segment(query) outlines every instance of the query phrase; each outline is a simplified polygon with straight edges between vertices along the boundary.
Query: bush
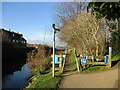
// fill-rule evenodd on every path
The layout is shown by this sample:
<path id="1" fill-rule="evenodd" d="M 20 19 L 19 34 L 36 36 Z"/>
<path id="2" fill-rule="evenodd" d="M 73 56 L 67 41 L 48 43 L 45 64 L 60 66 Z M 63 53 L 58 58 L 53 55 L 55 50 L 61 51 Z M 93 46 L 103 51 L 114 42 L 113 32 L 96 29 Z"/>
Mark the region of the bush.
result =
<path id="1" fill-rule="evenodd" d="M 50 62 L 51 58 L 50 60 L 50 55 L 48 51 L 45 46 L 39 45 L 38 48 L 29 53 L 27 58 L 28 66 L 32 72 L 33 71 L 36 69 L 40 70 L 41 73 L 44 73 L 47 67 L 49 66 Z"/>

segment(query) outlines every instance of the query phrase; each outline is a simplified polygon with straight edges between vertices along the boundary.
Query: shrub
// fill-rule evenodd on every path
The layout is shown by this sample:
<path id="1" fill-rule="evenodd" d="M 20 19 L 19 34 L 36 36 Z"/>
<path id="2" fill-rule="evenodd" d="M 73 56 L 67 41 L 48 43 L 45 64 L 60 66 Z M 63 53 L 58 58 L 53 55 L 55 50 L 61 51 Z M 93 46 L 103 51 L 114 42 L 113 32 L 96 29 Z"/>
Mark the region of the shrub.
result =
<path id="1" fill-rule="evenodd" d="M 50 63 L 50 58 L 49 60 L 50 56 L 50 55 L 48 51 L 48 47 L 46 50 L 46 47 L 41 45 L 39 45 L 38 48 L 29 53 L 27 57 L 28 66 L 32 72 L 33 71 L 36 69 L 40 70 L 41 73 L 44 73 L 46 69 L 49 65 Z"/>

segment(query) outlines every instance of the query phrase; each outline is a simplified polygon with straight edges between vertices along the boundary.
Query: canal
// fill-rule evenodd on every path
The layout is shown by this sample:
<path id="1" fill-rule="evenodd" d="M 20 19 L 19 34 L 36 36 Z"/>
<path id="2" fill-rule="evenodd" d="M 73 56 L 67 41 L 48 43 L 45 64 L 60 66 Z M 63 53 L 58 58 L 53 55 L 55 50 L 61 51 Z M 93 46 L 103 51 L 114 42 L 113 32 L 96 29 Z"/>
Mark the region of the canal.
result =
<path id="1" fill-rule="evenodd" d="M 25 88 L 28 83 L 27 81 L 28 79 L 31 75 L 30 71 L 28 67 L 28 65 L 27 65 L 25 60 L 18 60 L 15 62 L 16 61 L 10 62 L 4 62 L 3 65 L 2 72 L 3 70 L 2 75 L 2 87 L 3 89 L 12 88 Z"/>

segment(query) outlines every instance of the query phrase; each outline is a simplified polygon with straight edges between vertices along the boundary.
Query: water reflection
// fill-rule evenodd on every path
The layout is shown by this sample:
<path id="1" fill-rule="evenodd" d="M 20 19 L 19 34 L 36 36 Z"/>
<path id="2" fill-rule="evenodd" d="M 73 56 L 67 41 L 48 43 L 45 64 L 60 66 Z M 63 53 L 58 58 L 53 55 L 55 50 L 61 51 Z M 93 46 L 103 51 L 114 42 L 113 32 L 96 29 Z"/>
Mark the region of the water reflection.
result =
<path id="1" fill-rule="evenodd" d="M 31 75 L 31 74 L 27 66 L 27 64 L 23 65 L 20 71 L 16 71 L 12 74 L 8 75 L 4 77 L 3 78 L 3 88 L 23 88 L 28 84 L 27 80 Z"/>

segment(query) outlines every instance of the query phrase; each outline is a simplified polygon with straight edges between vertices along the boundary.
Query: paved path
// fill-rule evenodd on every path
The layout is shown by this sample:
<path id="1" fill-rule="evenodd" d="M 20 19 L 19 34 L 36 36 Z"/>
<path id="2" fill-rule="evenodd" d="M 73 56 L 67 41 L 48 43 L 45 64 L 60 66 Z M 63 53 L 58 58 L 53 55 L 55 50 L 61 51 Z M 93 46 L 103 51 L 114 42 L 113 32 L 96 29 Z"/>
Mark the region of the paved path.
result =
<path id="1" fill-rule="evenodd" d="M 70 71 L 72 72 L 68 72 L 64 74 L 63 75 L 63 79 L 60 85 L 59 84 L 59 88 L 118 88 L 118 69 L 113 69 L 115 70 L 110 70 L 101 72 L 86 74 L 76 74 L 76 72 Z"/>
<path id="2" fill-rule="evenodd" d="M 72 71 L 73 72 L 68 72 L 63 75 L 63 79 L 60 85 L 59 84 L 59 88 L 118 88 L 117 81 L 118 83 L 118 69 L 114 69 L 114 70 L 105 71 L 96 73 L 84 74 L 76 74 L 76 73 Z"/>
<path id="3" fill-rule="evenodd" d="M 68 64 L 69 57 L 69 55 L 66 59 L 65 67 L 64 71 L 66 72 L 62 75 L 63 77 L 61 84 L 60 83 L 59 88 L 118 88 L 118 69 L 110 69 L 112 70 L 98 72 L 85 74 L 76 74 L 76 71 L 71 70 L 70 67 L 69 62 Z"/>

